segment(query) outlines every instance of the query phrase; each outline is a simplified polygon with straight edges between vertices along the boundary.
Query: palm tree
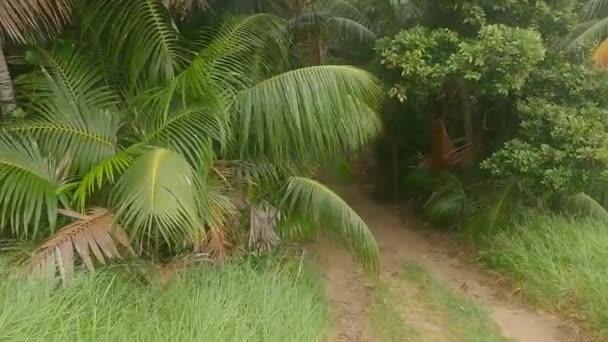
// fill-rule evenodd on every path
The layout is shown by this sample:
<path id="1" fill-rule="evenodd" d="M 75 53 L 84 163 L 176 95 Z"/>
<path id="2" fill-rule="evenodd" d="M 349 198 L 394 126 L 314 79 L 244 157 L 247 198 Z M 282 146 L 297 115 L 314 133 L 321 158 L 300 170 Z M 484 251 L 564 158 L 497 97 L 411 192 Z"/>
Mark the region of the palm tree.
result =
<path id="1" fill-rule="evenodd" d="M 14 91 L 5 56 L 3 50 L 3 46 L 6 42 L 11 41 L 18 43 L 25 43 L 33 41 L 41 36 L 54 32 L 62 26 L 68 18 L 70 10 L 70 0 L 30 0 L 26 1 L 18 0 L 7 0 L 0 2 L 0 119 L 5 115 L 10 114 L 15 108 Z"/>
<path id="2" fill-rule="evenodd" d="M 51 236 L 36 252 L 31 264 L 34 272 L 58 268 L 67 279 L 73 270 L 74 249 L 87 267 L 92 265 L 91 256 L 98 260 L 119 255 L 115 241 L 138 254 L 177 253 L 185 248 L 201 247 L 213 254 L 224 255 L 226 246 L 240 236 L 240 227 L 245 224 L 251 246 L 272 245 L 278 236 L 298 236 L 313 228 L 321 228 L 348 243 L 367 266 L 378 267 L 378 246 L 362 219 L 328 188 L 309 178 L 318 164 L 337 154 L 353 153 L 367 143 L 381 129 L 377 112 L 381 94 L 374 76 L 352 66 L 313 66 L 275 74 L 272 63 L 287 57 L 289 22 L 267 14 L 230 19 L 193 42 L 186 42 L 177 31 L 169 13 L 159 0 L 102 0 L 93 5 L 78 6 L 81 37 L 74 41 L 66 39 L 49 48 L 38 48 L 28 53 L 37 70 L 17 78 L 17 95 L 28 117 L 4 125 L 0 137 L 0 228 L 14 237 L 29 238 Z"/>
<path id="3" fill-rule="evenodd" d="M 570 48 L 579 48 L 588 44 L 592 44 L 596 47 L 594 51 L 593 59 L 599 67 L 608 67 L 608 1 L 604 0 L 590 0 L 584 5 L 582 18 L 583 22 L 577 25 L 573 30 L 570 41 Z"/>
<path id="4" fill-rule="evenodd" d="M 266 12 L 273 13 L 288 21 L 288 27 L 293 37 L 292 48 L 292 56 L 296 57 L 296 64 L 303 65 L 319 65 L 341 60 L 348 52 L 353 52 L 353 46 L 357 50 L 371 53 L 376 37 L 375 33 L 370 29 L 370 22 L 364 13 L 351 0 L 263 0 L 244 2 L 236 0 L 234 4 L 228 6 L 229 10 L 236 10 L 243 13 L 253 13 Z"/>

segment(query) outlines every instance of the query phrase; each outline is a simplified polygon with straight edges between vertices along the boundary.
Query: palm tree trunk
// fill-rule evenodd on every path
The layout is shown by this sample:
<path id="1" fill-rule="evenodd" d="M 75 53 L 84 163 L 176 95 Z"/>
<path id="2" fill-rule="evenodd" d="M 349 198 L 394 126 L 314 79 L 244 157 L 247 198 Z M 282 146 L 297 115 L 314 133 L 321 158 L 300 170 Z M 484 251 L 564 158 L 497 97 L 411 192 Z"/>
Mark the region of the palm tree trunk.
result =
<path id="1" fill-rule="evenodd" d="M 14 91 L 6 60 L 3 51 L 1 43 L 0 45 L 0 120 L 4 117 L 10 114 L 15 108 L 15 100 Z"/>

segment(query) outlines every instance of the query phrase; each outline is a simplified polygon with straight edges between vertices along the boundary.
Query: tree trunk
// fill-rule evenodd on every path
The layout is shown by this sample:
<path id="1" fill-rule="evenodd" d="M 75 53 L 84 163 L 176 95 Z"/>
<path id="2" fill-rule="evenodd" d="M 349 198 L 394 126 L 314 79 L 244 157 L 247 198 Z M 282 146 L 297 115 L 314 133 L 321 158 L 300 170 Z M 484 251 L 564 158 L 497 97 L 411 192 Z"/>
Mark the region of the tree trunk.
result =
<path id="1" fill-rule="evenodd" d="M 16 108 L 15 103 L 15 98 L 14 93 L 13 86 L 9 72 L 7 63 L 3 51 L 1 43 L 0 46 L 0 122 L 2 118 L 7 116 Z"/>

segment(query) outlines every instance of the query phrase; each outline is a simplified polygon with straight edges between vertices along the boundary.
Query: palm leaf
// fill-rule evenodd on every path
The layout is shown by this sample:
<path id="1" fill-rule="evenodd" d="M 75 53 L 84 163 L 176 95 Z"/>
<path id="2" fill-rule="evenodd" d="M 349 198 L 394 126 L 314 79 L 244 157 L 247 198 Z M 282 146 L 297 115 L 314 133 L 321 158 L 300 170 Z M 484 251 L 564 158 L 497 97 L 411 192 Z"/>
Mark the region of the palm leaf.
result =
<path id="1" fill-rule="evenodd" d="M 104 79 L 100 72 L 81 51 L 69 47 L 65 49 L 57 48 L 50 51 L 38 50 L 41 56 L 43 80 L 33 75 L 29 78 L 24 78 L 19 84 L 21 91 L 36 93 L 38 97 L 27 106 L 34 115 L 29 120 L 7 127 L 8 131 L 31 134 L 47 152 L 59 159 L 69 155 L 74 172 L 85 173 L 96 163 L 113 155 L 117 149 L 117 134 L 119 123 L 113 110 L 116 100 L 115 94 L 104 85 Z"/>
<path id="2" fill-rule="evenodd" d="M 377 39 L 375 33 L 362 24 L 351 19 L 339 17 L 333 17 L 328 20 L 327 24 L 331 31 L 339 40 L 343 40 L 365 44 L 371 47 Z"/>
<path id="3" fill-rule="evenodd" d="M 155 112 L 138 122 L 138 128 L 140 135 L 140 141 L 146 144 L 162 147 L 170 148 L 186 156 L 192 161 L 199 161 L 209 153 L 210 143 L 216 143 L 220 146 L 224 146 L 228 142 L 229 127 L 228 116 L 222 113 L 218 113 L 209 108 L 205 107 L 192 106 L 163 115 L 163 113 Z"/>
<path id="4" fill-rule="evenodd" d="M 291 177 L 288 182 L 282 205 L 286 207 L 288 214 L 293 213 L 302 214 L 318 227 L 326 228 L 331 235 L 344 240 L 351 244 L 356 254 L 364 264 L 374 270 L 379 268 L 379 249 L 375 239 L 365 223 L 340 197 L 322 184 L 310 179 L 297 177 Z"/>
<path id="5" fill-rule="evenodd" d="M 258 14 L 247 17 L 230 18 L 206 41 L 201 43 L 204 47 L 186 70 L 179 75 L 175 82 L 177 90 L 181 93 L 196 94 L 200 97 L 208 94 L 208 87 L 212 86 L 213 92 L 226 93 L 229 102 L 236 91 L 249 86 L 257 80 L 252 79 L 252 70 L 256 69 L 258 64 L 268 63 L 268 60 L 256 58 L 267 53 L 269 48 L 273 48 L 273 55 L 283 59 L 287 54 L 287 48 L 288 38 L 285 21 L 272 15 L 266 14 Z M 270 60 L 276 63 L 276 58 Z"/>
<path id="6" fill-rule="evenodd" d="M 284 160 L 294 153 L 304 158 L 323 158 L 332 154 L 355 150 L 366 144 L 380 131 L 380 121 L 375 111 L 380 99 L 380 91 L 375 78 L 365 71 L 349 66 L 315 66 L 291 71 L 266 80 L 240 93 L 236 102 L 235 136 L 241 155 L 266 156 L 274 160 Z"/>
<path id="7" fill-rule="evenodd" d="M 359 8 L 350 2 L 346 0 L 321 0 L 319 6 L 319 11 L 328 13 L 330 16 L 337 17 L 341 17 L 346 18 L 359 23 L 366 26 L 370 24 L 367 17 Z"/>
<path id="8" fill-rule="evenodd" d="M 570 43 L 570 48 L 574 48 L 582 46 L 590 42 L 594 43 L 600 41 L 604 39 L 608 36 L 608 17 L 607 17 L 591 21 L 587 24 L 583 24 L 575 31 L 579 32 Z"/>
<path id="9" fill-rule="evenodd" d="M 36 37 L 56 32 L 68 21 L 71 10 L 71 0 L 4 0 L 0 2 L 0 43 L 5 42 L 8 38 L 19 43 L 31 42 Z"/>
<path id="10" fill-rule="evenodd" d="M 193 241 L 202 228 L 202 223 L 199 215 L 197 199 L 198 181 L 191 165 L 178 153 L 163 148 L 155 148 L 145 153 L 136 159 L 115 186 L 112 201 L 117 209 L 117 216 L 121 223 L 130 230 L 133 237 L 148 245 L 152 241 L 165 240 L 169 245 L 186 240 Z"/>
<path id="11" fill-rule="evenodd" d="M 93 257 L 99 262 L 104 264 L 106 259 L 121 258 L 118 249 L 114 240 L 131 252 L 130 240 L 122 227 L 115 223 L 112 213 L 102 208 L 93 208 L 85 215 L 78 215 L 80 219 L 62 228 L 51 237 L 43 242 L 34 252 L 33 256 L 26 266 L 27 273 L 31 275 L 41 275 L 54 278 L 58 270 L 64 285 L 72 278 L 74 273 L 75 253 L 79 255 L 84 265 L 90 272 L 94 272 Z"/>
<path id="12" fill-rule="evenodd" d="M 30 140 L 20 140 L 0 135 L 0 229 L 10 225 L 13 234 L 28 237 L 35 237 L 39 230 L 44 210 L 50 226 L 52 231 L 56 221 L 58 196 L 62 185 L 61 176 L 55 164 L 42 155 L 36 143 Z"/>
<path id="13" fill-rule="evenodd" d="M 560 208 L 569 212 L 583 215 L 608 222 L 608 210 L 597 200 L 585 192 L 580 192 L 578 193 L 565 196 L 560 196 L 558 200 Z"/>
<path id="14" fill-rule="evenodd" d="M 142 86 L 147 87 L 162 85 L 176 76 L 186 63 L 184 51 L 180 45 L 178 34 L 167 10 L 159 0 L 102 0 L 84 6 L 84 26 L 90 34 L 95 35 L 108 44 L 106 50 L 113 52 L 112 61 L 114 66 L 124 72 L 128 79 L 131 87 Z"/>
<path id="15" fill-rule="evenodd" d="M 109 158 L 101 161 L 91 168 L 91 170 L 84 176 L 76 190 L 76 200 L 80 209 L 85 209 L 87 198 L 96 191 L 101 189 L 104 184 L 115 184 L 115 180 L 127 170 L 131 165 L 136 157 L 142 153 L 144 149 L 140 144 L 131 146 L 127 149 L 119 152 Z"/>
<path id="16" fill-rule="evenodd" d="M 496 197 L 492 200 L 490 205 L 487 205 L 476 212 L 468 223 L 466 228 L 470 231 L 475 229 L 490 233 L 494 232 L 500 226 L 507 223 L 507 221 L 512 215 L 520 200 L 520 194 L 518 184 L 515 180 L 508 180 L 502 187 L 501 191 L 498 192 Z"/>
<path id="17" fill-rule="evenodd" d="M 588 0 L 584 6 L 584 18 L 588 19 L 601 18 L 608 16 L 608 0 Z"/>

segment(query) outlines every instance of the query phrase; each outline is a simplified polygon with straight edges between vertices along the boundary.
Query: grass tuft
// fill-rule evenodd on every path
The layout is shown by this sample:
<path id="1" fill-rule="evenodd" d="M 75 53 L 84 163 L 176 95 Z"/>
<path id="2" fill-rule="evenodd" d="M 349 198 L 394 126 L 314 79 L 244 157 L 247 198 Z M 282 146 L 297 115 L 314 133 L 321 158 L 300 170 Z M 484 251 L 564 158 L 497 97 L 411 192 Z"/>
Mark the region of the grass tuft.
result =
<path id="1" fill-rule="evenodd" d="M 502 272 L 514 278 L 528 298 L 546 308 L 574 310 L 584 315 L 592 326 L 608 337 L 608 270 L 608 228 L 605 223 L 592 220 L 585 220 L 531 212 L 494 235 L 485 237 L 481 250 L 482 261 L 491 268 Z"/>
<path id="2" fill-rule="evenodd" d="M 221 270 L 210 267 L 195 268 L 175 279 L 167 289 L 144 285 L 128 273 L 108 270 L 103 270 L 92 276 L 81 273 L 66 289 L 52 289 L 46 284 L 3 278 L 0 287 L 0 341 L 252 341 L 324 341 L 328 311 L 317 273 L 293 262 L 247 262 L 239 265 L 229 265 Z M 0 276 L 7 271 L 0 266 Z"/>

